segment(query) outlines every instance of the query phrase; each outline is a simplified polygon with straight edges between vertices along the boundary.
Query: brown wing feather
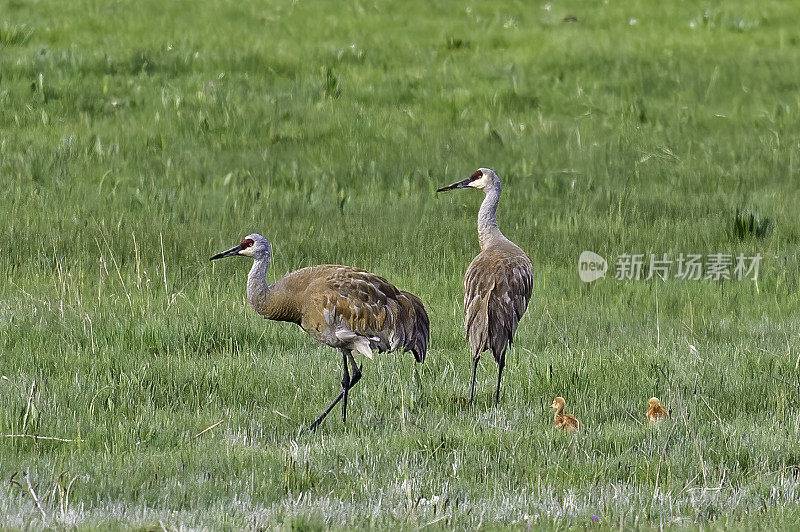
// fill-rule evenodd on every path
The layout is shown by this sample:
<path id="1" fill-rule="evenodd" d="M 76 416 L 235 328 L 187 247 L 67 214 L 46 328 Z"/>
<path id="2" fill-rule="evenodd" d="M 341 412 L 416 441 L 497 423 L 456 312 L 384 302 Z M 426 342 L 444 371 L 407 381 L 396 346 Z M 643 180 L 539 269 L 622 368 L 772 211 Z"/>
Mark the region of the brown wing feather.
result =
<path id="1" fill-rule="evenodd" d="M 380 276 L 351 267 L 327 265 L 314 267 L 315 273 L 306 290 L 306 300 L 312 304 L 305 306 L 303 327 L 313 334 L 310 328 L 318 330 L 336 324 L 369 341 L 370 348 L 383 352 L 401 348 L 405 351 L 412 350 L 418 362 L 424 361 L 429 335 L 429 321 L 422 302 L 414 295 L 400 290 Z"/>
<path id="2" fill-rule="evenodd" d="M 402 310 L 401 315 L 406 341 L 403 345 L 405 351 L 411 350 L 413 353 L 417 362 L 424 362 L 426 356 L 429 339 L 430 329 L 429 318 L 422 302 L 417 296 L 407 292 L 401 291 L 398 299 Z"/>
<path id="3" fill-rule="evenodd" d="M 468 267 L 465 277 L 465 323 L 468 339 L 475 355 L 489 349 L 498 361 L 503 358 L 508 344 L 512 342 L 519 322 L 527 307 L 531 295 L 533 282 L 532 265 L 529 258 L 521 251 L 496 250 L 488 249 L 479 254 Z"/>
<path id="4" fill-rule="evenodd" d="M 488 314 L 488 301 L 491 293 L 494 288 L 494 277 L 485 273 L 491 266 L 489 257 L 481 253 L 470 264 L 465 275 L 464 287 L 465 293 L 464 301 L 465 323 L 467 338 L 475 355 L 489 349 Z"/>

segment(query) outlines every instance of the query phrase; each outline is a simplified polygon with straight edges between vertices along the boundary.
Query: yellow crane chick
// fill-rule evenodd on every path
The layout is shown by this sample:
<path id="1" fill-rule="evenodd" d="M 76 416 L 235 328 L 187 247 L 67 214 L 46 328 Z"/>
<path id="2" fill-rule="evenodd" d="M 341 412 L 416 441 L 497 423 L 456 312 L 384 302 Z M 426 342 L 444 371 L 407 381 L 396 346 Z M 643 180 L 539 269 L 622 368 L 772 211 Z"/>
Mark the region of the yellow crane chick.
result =
<path id="1" fill-rule="evenodd" d="M 553 402 L 551 407 L 555 411 L 554 418 L 554 425 L 556 429 L 560 429 L 569 432 L 574 432 L 579 430 L 580 424 L 578 420 L 571 414 L 564 414 L 565 402 L 564 398 L 560 397 L 556 397 Z"/>
<path id="2" fill-rule="evenodd" d="M 664 419 L 669 416 L 668 410 L 662 405 L 658 398 L 652 396 L 649 400 L 649 407 L 646 413 L 647 418 L 652 425 Z"/>

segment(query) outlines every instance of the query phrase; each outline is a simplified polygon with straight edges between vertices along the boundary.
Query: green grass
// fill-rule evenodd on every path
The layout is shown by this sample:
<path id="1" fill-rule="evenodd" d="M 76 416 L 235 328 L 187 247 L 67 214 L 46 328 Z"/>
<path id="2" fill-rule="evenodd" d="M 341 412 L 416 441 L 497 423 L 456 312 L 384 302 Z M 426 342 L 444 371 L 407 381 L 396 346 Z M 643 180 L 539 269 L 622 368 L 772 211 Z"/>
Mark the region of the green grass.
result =
<path id="1" fill-rule="evenodd" d="M 437 2 L 153 2 L 13 0 L 0 8 L 0 435 L 0 452 L 0 522 L 11 528 L 73 527 L 262 528 L 443 528 L 612 527 L 793 528 L 800 518 L 799 303 L 800 10 L 789 2 Z M 210 264 L 207 258 L 256 230 L 272 240 L 276 254 L 270 277 L 310 264 L 344 263 L 372 270 L 424 299 L 433 323 L 428 361 L 418 367 L 410 355 L 386 354 L 365 362 L 364 377 L 352 393 L 347 426 L 336 410 L 315 434 L 297 435 L 339 390 L 339 354 L 310 340 L 298 327 L 262 321 L 244 302 L 245 259 Z M 434 189 L 470 174 L 478 166 L 494 167 L 504 181 L 500 228 L 534 260 L 535 292 L 508 360 L 500 409 L 490 408 L 497 366 L 484 356 L 475 409 L 464 408 L 471 367 L 461 323 L 462 275 L 477 249 L 475 218 L 481 194 L 467 190 L 437 197 Z M 761 253 L 759 281 L 579 281 L 576 260 L 584 249 L 614 260 L 621 253 Z M 560 394 L 585 428 L 576 438 L 554 432 L 548 405 Z M 641 423 L 651 395 L 657 395 L 672 409 L 672 418 L 654 429 Z"/>

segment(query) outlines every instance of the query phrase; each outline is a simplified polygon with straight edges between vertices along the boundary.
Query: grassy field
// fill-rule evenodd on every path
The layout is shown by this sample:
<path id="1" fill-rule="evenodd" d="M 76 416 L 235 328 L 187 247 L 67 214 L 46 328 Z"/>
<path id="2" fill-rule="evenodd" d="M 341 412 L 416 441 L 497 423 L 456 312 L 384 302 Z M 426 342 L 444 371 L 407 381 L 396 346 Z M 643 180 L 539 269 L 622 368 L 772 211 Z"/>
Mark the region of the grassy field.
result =
<path id="1" fill-rule="evenodd" d="M 613 527 L 794 528 L 800 519 L 800 307 L 800 10 L 790 2 L 391 2 L 10 0 L 0 4 L 0 495 L 0 528 L 72 527 L 261 528 L 444 528 Z M 295 326 L 263 321 L 247 306 L 243 291 L 249 260 L 207 261 L 254 231 L 274 242 L 273 279 L 301 266 L 338 262 L 368 269 L 423 298 L 432 320 L 431 348 L 423 366 L 409 354 L 387 354 L 365 362 L 364 377 L 352 393 L 347 426 L 336 409 L 316 433 L 299 435 L 339 390 L 340 354 L 314 342 Z M 461 321 L 462 276 L 478 248 L 474 225 L 481 193 L 465 190 L 436 197 L 434 189 L 471 174 L 479 165 L 494 168 L 504 181 L 500 228 L 534 260 L 535 290 L 505 370 L 501 407 L 491 408 L 497 367 L 489 356 L 481 360 L 476 407 L 465 408 L 471 367 Z M 758 280 L 615 280 L 612 275 L 587 285 L 578 278 L 578 255 L 592 249 L 613 263 L 624 253 L 763 255 Z M 584 427 L 574 438 L 553 431 L 549 404 L 560 394 Z M 673 417 L 655 428 L 645 424 L 644 411 L 653 394 L 668 404 Z M 762 225 L 762 232 L 737 223 L 737 215 Z"/>

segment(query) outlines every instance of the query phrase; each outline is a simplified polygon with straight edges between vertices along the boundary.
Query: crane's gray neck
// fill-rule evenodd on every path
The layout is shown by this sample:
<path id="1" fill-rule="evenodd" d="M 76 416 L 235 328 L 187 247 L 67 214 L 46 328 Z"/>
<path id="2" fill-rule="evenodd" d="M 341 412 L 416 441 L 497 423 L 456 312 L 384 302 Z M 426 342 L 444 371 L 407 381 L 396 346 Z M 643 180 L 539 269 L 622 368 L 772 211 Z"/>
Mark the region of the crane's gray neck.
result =
<path id="1" fill-rule="evenodd" d="M 505 239 L 499 229 L 497 219 L 497 208 L 501 193 L 502 187 L 499 179 L 495 179 L 491 186 L 485 189 L 486 196 L 481 205 L 478 216 L 478 233 L 481 250 L 500 240 Z"/>
<path id="2" fill-rule="evenodd" d="M 270 295 L 270 287 L 267 282 L 267 272 L 269 268 L 272 254 L 268 253 L 263 257 L 256 259 L 253 264 L 249 273 L 247 284 L 247 298 L 252 307 L 259 313 L 268 306 Z"/>

